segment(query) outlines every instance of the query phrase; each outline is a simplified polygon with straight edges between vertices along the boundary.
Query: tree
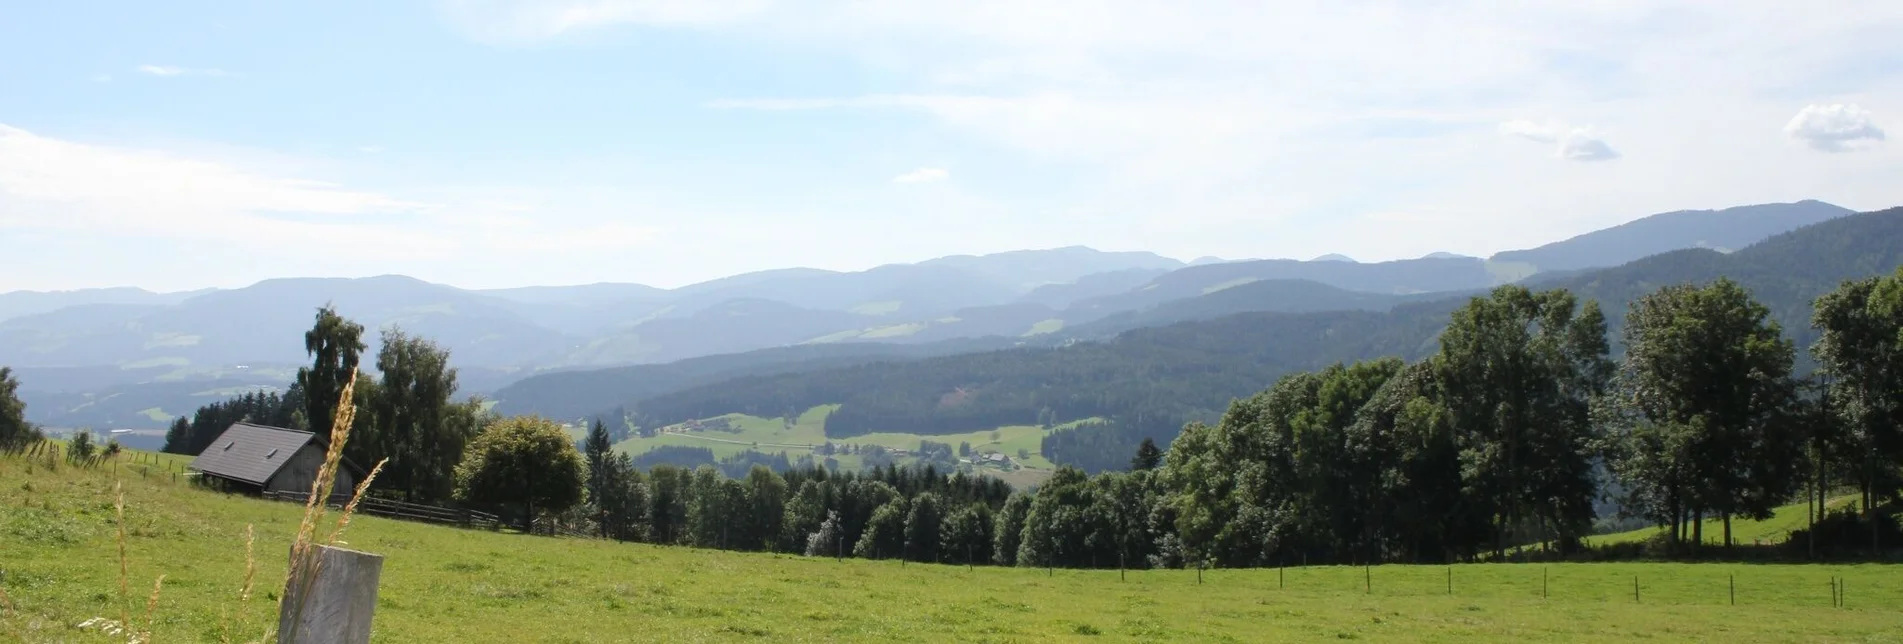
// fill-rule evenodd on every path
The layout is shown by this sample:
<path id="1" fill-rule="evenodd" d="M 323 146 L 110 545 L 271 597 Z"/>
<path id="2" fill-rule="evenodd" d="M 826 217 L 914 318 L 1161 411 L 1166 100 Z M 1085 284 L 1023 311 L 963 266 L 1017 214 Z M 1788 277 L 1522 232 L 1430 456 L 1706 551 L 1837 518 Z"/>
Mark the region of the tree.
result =
<path id="1" fill-rule="evenodd" d="M 1019 566 L 1084 566 L 1092 563 L 1085 539 L 1095 527 L 1087 519 L 1087 512 L 1092 500 L 1087 477 L 1081 470 L 1062 466 L 1038 489 L 1025 516 L 1023 535 L 1020 541 L 1017 558 Z"/>
<path id="2" fill-rule="evenodd" d="M 666 544 L 680 543 L 684 540 L 687 511 L 687 487 L 693 473 L 673 465 L 657 465 L 649 471 L 650 484 L 648 525 L 651 538 L 655 543 Z"/>
<path id="3" fill-rule="evenodd" d="M 587 459 L 589 467 L 589 504 L 593 506 L 593 513 L 602 536 L 619 540 L 639 540 L 647 535 L 646 525 L 649 519 L 648 485 L 628 454 L 611 452 L 600 459 L 598 464 L 591 459 Z"/>
<path id="4" fill-rule="evenodd" d="M 778 542 L 786 515 L 787 487 L 786 481 L 766 466 L 755 464 L 749 470 L 746 482 L 746 541 L 736 546 L 747 551 L 771 547 Z"/>
<path id="5" fill-rule="evenodd" d="M 189 418 L 182 416 L 174 418 L 168 427 L 161 451 L 168 453 L 181 454 L 189 454 L 189 444 L 191 440 L 192 424 Z"/>
<path id="6" fill-rule="evenodd" d="M 823 482 L 808 479 L 802 482 L 797 491 L 786 505 L 782 522 L 783 541 L 789 551 L 806 551 L 811 556 L 809 544 L 816 533 L 820 531 L 823 523 L 830 521 L 837 522 L 837 512 L 827 508 L 825 488 Z"/>
<path id="7" fill-rule="evenodd" d="M 1803 444 L 1796 383 L 1791 377 L 1794 349 L 1768 311 L 1735 282 L 1723 278 L 1702 287 L 1682 285 L 1664 287 L 1631 303 L 1624 332 L 1627 353 L 1610 399 L 1623 409 L 1611 412 L 1611 464 L 1627 491 L 1626 506 L 1670 525 L 1675 543 L 1686 520 L 1697 529 L 1707 511 L 1724 519 L 1726 545 L 1731 543 L 1731 517 L 1741 515 L 1762 520 L 1796 491 Z"/>
<path id="8" fill-rule="evenodd" d="M 610 477 L 614 475 L 610 470 L 610 463 L 614 456 L 605 425 L 598 417 L 594 422 L 584 441 L 584 455 L 589 473 L 588 489 L 590 502 L 596 506 L 597 518 L 603 537 L 607 536 L 606 508 L 601 502 L 608 494 L 607 489 L 610 484 Z"/>
<path id="9" fill-rule="evenodd" d="M 98 447 L 94 441 L 91 432 L 85 429 L 79 429 L 70 438 L 66 456 L 72 463 L 81 465 L 88 464 L 97 453 Z"/>
<path id="10" fill-rule="evenodd" d="M 1459 438 L 1468 495 L 1494 518 L 1494 554 L 1503 556 L 1509 543 L 1519 543 L 1531 529 L 1536 535 L 1552 537 L 1564 550 L 1590 529 L 1596 485 L 1593 479 L 1591 401 L 1603 391 L 1613 369 L 1605 336 L 1605 319 L 1594 301 L 1581 307 L 1566 290 L 1535 292 L 1519 286 L 1503 286 L 1455 311 L 1441 338 L 1441 350 L 1432 360 L 1449 422 Z"/>
<path id="11" fill-rule="evenodd" d="M 220 435 L 234 423 L 243 422 L 281 427 L 294 427 L 302 405 L 301 388 L 294 384 L 289 392 L 282 396 L 274 392 L 254 391 L 202 406 L 190 415 L 188 423 L 184 417 L 174 421 L 168 433 L 165 451 L 181 454 L 194 455 L 201 453 Z M 362 396 L 366 382 L 358 381 L 358 396 Z M 326 433 L 330 427 L 321 428 Z"/>
<path id="12" fill-rule="evenodd" d="M 1162 452 L 1157 446 L 1154 439 L 1146 437 L 1141 443 L 1131 463 L 1131 469 L 1137 471 L 1153 470 L 1161 464 L 1163 457 Z"/>
<path id="13" fill-rule="evenodd" d="M 1025 493 L 1014 493 L 1006 501 L 995 517 L 993 535 L 992 559 L 994 563 L 1006 566 L 1016 565 L 1026 518 L 1032 498 Z"/>
<path id="14" fill-rule="evenodd" d="M 1471 558 L 1489 540 L 1489 517 L 1475 509 L 1465 496 L 1459 443 L 1451 427 L 1446 409 L 1439 401 L 1440 395 L 1431 362 L 1407 366 L 1388 380 L 1357 413 L 1354 424 L 1347 429 L 1347 451 L 1356 464 L 1352 468 L 1362 477 L 1354 495 L 1367 505 L 1365 524 L 1373 529 L 1366 539 L 1373 550 L 1372 558 L 1391 561 L 1450 561 L 1463 557 Z"/>
<path id="15" fill-rule="evenodd" d="M 717 548 L 722 546 L 724 536 L 723 531 L 729 511 L 725 503 L 721 488 L 722 478 L 718 470 L 710 465 L 702 465 L 693 470 L 686 492 L 687 506 L 686 520 L 688 537 L 692 545 L 705 548 Z"/>
<path id="16" fill-rule="evenodd" d="M 305 346 L 308 356 L 312 358 L 312 365 L 298 370 L 296 381 L 304 396 L 305 418 L 310 426 L 321 429 L 331 426 L 343 387 L 358 367 L 360 355 L 367 348 L 362 341 L 364 329 L 361 325 L 340 316 L 332 305 L 326 304 L 317 311 L 313 326 L 305 335 Z"/>
<path id="17" fill-rule="evenodd" d="M 828 510 L 825 518 L 816 531 L 806 538 L 804 552 L 805 556 L 823 556 L 829 554 L 837 554 L 840 542 L 840 523 L 838 511 Z"/>
<path id="18" fill-rule="evenodd" d="M 450 401 L 457 389 L 457 370 L 449 366 L 449 352 L 432 341 L 410 335 L 395 327 L 382 332 L 382 344 L 377 357 L 380 382 L 363 397 L 369 425 L 364 462 L 390 459 L 378 481 L 381 487 L 398 491 L 415 502 L 435 502 L 449 497 L 453 487 L 453 474 L 457 458 L 478 426 L 468 422 L 475 411 L 464 409 L 459 415 Z M 473 399 L 468 405 L 479 406 Z"/>
<path id="19" fill-rule="evenodd" d="M 532 524 L 537 511 L 560 513 L 582 502 L 587 478 L 586 464 L 559 424 L 537 417 L 512 417 L 490 423 L 469 445 L 455 471 L 455 498 L 461 502 L 490 507 L 522 507 L 525 524 Z"/>
<path id="20" fill-rule="evenodd" d="M 1841 448 L 1862 490 L 1864 510 L 1872 531 L 1872 548 L 1877 547 L 1878 525 L 1874 508 L 1879 502 L 1896 497 L 1903 480 L 1898 467 L 1903 466 L 1903 267 L 1891 275 L 1849 282 L 1817 299 L 1813 308 L 1813 325 L 1822 332 L 1812 349 L 1829 381 L 1827 393 L 1835 420 L 1847 430 Z"/>
<path id="21" fill-rule="evenodd" d="M 990 506 L 981 502 L 972 502 L 946 516 L 940 529 L 939 544 L 942 559 L 970 565 L 990 560 L 993 546 L 994 517 Z"/>
<path id="22" fill-rule="evenodd" d="M 905 523 L 905 537 L 904 552 L 907 558 L 913 561 L 934 562 L 939 561 L 940 534 L 945 516 L 943 500 L 936 493 L 926 492 L 913 497 Z"/>
<path id="23" fill-rule="evenodd" d="M 902 556 L 906 543 L 906 522 L 909 512 L 909 503 L 902 497 L 897 497 L 880 506 L 872 513 L 860 538 L 853 549 L 853 554 L 859 558 L 880 559 L 891 556 Z"/>
<path id="24" fill-rule="evenodd" d="M 43 439 L 39 431 L 26 421 L 24 411 L 26 406 L 19 398 L 17 394 L 19 383 L 9 367 L 0 367 L 0 452 L 22 449 Z"/>

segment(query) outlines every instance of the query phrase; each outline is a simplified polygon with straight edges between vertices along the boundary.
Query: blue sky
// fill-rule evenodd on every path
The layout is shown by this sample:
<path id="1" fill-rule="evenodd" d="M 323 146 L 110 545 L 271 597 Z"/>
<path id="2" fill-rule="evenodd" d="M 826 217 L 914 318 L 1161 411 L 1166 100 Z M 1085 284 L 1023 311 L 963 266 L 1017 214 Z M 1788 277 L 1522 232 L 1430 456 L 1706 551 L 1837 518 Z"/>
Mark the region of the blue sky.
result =
<path id="1" fill-rule="evenodd" d="M 1075 245 L 1196 256 L 1394 259 L 1447 251 L 1478 255 L 1542 243 L 1655 212 L 1816 198 L 1863 210 L 1903 205 L 1903 151 L 1884 134 L 1903 108 L 1903 2 L 1531 3 L 1510 12 L 1480 1 L 1174 2 L 972 0 L 964 3 L 599 0 L 390 2 L 317 3 L 103 2 L 14 3 L 0 10 L 0 291 L 132 285 L 161 290 L 241 286 L 267 277 L 402 274 L 467 287 L 630 281 L 673 286 L 749 270 L 799 265 L 848 270 L 950 254 Z"/>

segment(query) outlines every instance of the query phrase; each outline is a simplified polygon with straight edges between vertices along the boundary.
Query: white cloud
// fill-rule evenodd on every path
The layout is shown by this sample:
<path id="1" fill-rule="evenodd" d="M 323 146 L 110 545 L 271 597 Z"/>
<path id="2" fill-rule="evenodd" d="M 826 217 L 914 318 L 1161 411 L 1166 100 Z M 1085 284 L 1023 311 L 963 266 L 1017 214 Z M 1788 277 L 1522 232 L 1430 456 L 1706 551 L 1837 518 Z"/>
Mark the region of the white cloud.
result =
<path id="1" fill-rule="evenodd" d="M 1574 161 L 1600 161 L 1618 159 L 1621 155 L 1603 140 L 1592 136 L 1586 129 L 1575 129 L 1567 134 L 1560 142 L 1557 157 Z"/>
<path id="2" fill-rule="evenodd" d="M 663 26 L 685 26 L 714 24 L 743 19 L 768 9 L 773 3 L 766 0 L 569 0 L 524 2 L 512 0 L 438 0 L 439 9 L 450 21 L 478 39 L 494 43 L 526 43 L 618 24 L 639 24 Z"/>
<path id="3" fill-rule="evenodd" d="M 1553 143 L 1557 141 L 1559 129 L 1554 126 L 1544 125 L 1524 120 L 1513 120 L 1501 124 L 1498 129 L 1502 134 L 1541 143 Z"/>
<path id="4" fill-rule="evenodd" d="M 1885 133 L 1874 121 L 1870 112 L 1855 104 L 1811 104 L 1802 109 L 1786 124 L 1784 131 L 1788 137 L 1804 143 L 1814 149 L 1826 152 L 1842 152 L 1866 148 L 1886 139 Z"/>
<path id="5" fill-rule="evenodd" d="M 1554 145 L 1554 158 L 1575 161 L 1602 161 L 1620 158 L 1621 154 L 1587 128 L 1568 128 L 1562 125 L 1537 123 L 1525 120 L 1512 120 L 1500 124 L 1496 129 L 1504 135 L 1538 143 Z"/>
<path id="6" fill-rule="evenodd" d="M 219 69 L 211 68 L 190 68 L 175 66 L 146 64 L 134 68 L 138 72 L 150 75 L 162 77 L 196 76 L 223 77 L 237 76 L 234 73 Z"/>
<path id="7" fill-rule="evenodd" d="M 916 183 L 940 181 L 948 178 L 949 174 L 947 170 L 940 168 L 923 167 L 897 176 L 890 180 L 894 183 Z"/>
<path id="8" fill-rule="evenodd" d="M 273 261 L 303 257 L 319 264 L 382 263 L 425 260 L 440 261 L 497 254 L 567 252 L 640 243 L 656 235 L 654 227 L 611 219 L 550 221 L 535 207 L 503 206 L 476 201 L 426 202 L 314 179 L 279 176 L 232 162 L 161 151 L 79 143 L 55 138 L 0 124 L 0 237 L 51 233 L 63 239 L 134 238 L 146 245 L 166 239 L 178 243 L 230 242 L 242 248 L 269 249 Z"/>

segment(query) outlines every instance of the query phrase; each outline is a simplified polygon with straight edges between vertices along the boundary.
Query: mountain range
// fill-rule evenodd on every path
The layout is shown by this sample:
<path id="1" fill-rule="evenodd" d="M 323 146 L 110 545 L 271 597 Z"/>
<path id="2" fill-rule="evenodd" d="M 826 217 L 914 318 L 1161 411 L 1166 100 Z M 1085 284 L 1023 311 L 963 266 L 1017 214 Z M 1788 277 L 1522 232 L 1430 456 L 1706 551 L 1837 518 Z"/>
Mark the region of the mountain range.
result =
<path id="1" fill-rule="evenodd" d="M 17 369 L 32 420 L 50 425 L 149 427 L 238 389 L 282 386 L 305 357 L 300 339 L 316 308 L 328 302 L 370 329 L 397 327 L 449 347 L 467 393 L 494 393 L 505 409 L 588 414 L 654 392 L 640 388 L 546 408 L 521 402 L 521 387 L 537 387 L 535 376 L 575 382 L 579 370 L 628 365 L 658 373 L 680 372 L 672 387 L 742 375 L 864 360 L 914 359 L 980 350 L 1043 346 L 1108 338 L 1131 330 L 1248 312 L 1310 313 L 1344 311 L 1377 313 L 1424 300 L 1479 291 L 1507 282 L 1551 280 L 1677 248 L 1732 250 L 1783 232 L 1846 215 L 1851 211 L 1814 200 L 1717 210 L 1665 213 L 1525 251 L 1504 252 L 1485 259 L 1438 253 L 1418 259 L 1365 264 L 1334 254 L 1309 261 L 1200 259 L 1185 262 L 1146 252 L 1105 252 L 1078 247 L 945 257 L 854 272 L 791 268 L 738 275 L 669 290 L 625 282 L 470 291 L 395 275 L 356 279 L 276 278 L 238 289 L 162 294 L 127 288 L 0 294 L 0 363 Z M 720 361 L 718 357 L 763 351 L 777 359 Z"/>

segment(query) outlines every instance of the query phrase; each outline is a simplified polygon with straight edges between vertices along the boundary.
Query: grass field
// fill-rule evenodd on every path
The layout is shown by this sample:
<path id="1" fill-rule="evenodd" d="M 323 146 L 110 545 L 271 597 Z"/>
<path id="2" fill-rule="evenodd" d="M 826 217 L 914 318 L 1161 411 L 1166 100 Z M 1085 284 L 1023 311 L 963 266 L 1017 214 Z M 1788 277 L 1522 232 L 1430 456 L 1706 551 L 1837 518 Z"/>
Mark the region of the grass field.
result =
<path id="1" fill-rule="evenodd" d="M 377 641 L 672 642 L 759 641 L 1133 641 L 1298 642 L 1344 639 L 1423 642 L 1558 641 L 1903 642 L 1903 567 L 1870 565 L 1615 564 L 1328 567 L 1206 572 L 1200 585 L 1195 571 L 1100 571 L 976 568 L 737 553 L 481 532 L 359 516 L 345 538 L 351 547 L 385 555 L 375 626 Z M 120 613 L 112 488 L 114 471 L 125 486 L 130 615 L 139 624 L 154 577 L 167 575 L 155 612 L 155 641 L 217 641 L 229 624 L 254 638 L 269 626 L 289 544 L 301 507 L 213 493 L 127 468 L 52 472 L 0 456 L 0 581 L 12 608 L 0 607 L 0 636 L 22 641 L 109 641 L 74 625 Z M 237 621 L 245 524 L 257 528 L 258 594 Z M 1846 608 L 1831 608 L 1829 579 L 1845 578 Z M 1736 606 L 1731 605 L 1729 580 L 1736 575 Z M 1634 576 L 1640 581 L 1640 599 L 1631 597 Z"/>
<path id="2" fill-rule="evenodd" d="M 720 458 L 751 450 L 769 453 L 786 453 L 789 459 L 795 459 L 829 440 L 824 431 L 825 418 L 838 405 L 824 405 L 805 410 L 790 425 L 782 418 L 765 418 L 740 414 L 730 414 L 701 420 L 701 426 L 724 425 L 726 429 L 693 429 L 680 425 L 669 427 L 653 437 L 632 437 L 617 444 L 615 449 L 636 455 L 664 446 L 705 447 Z M 888 448 L 916 450 L 922 440 L 951 444 L 970 443 L 975 452 L 1002 452 L 1018 463 L 1020 469 L 1005 473 L 995 468 L 980 468 L 983 473 L 999 476 L 1017 485 L 1033 484 L 1047 478 L 1055 469 L 1055 465 L 1041 455 L 1041 439 L 1050 432 L 1071 429 L 1097 419 L 1086 419 L 1056 426 L 1051 431 L 1034 426 L 1011 426 L 959 434 L 932 435 L 898 432 L 881 432 L 832 441 L 862 445 L 878 445 Z M 859 457 L 839 454 L 837 458 L 843 469 L 857 469 Z M 585 432 L 585 428 L 571 428 L 571 433 Z M 1029 457 L 1019 458 L 1019 450 L 1026 452 Z"/>
<path id="3" fill-rule="evenodd" d="M 1732 530 L 1734 543 L 1745 545 L 1781 543 L 1786 540 L 1792 532 L 1809 527 L 1808 507 L 1801 503 L 1779 507 L 1771 519 L 1760 521 L 1744 519 L 1733 519 Z M 1664 534 L 1664 530 L 1657 528 L 1645 528 L 1626 532 L 1590 536 L 1590 543 L 1597 545 L 1641 542 Z M 1702 534 L 1704 544 L 1723 545 L 1724 528 L 1721 520 L 1712 519 L 1704 522 Z M 1843 496 L 1829 500 L 1827 507 L 1834 510 L 1846 507 L 1859 497 L 1853 496 Z"/>

